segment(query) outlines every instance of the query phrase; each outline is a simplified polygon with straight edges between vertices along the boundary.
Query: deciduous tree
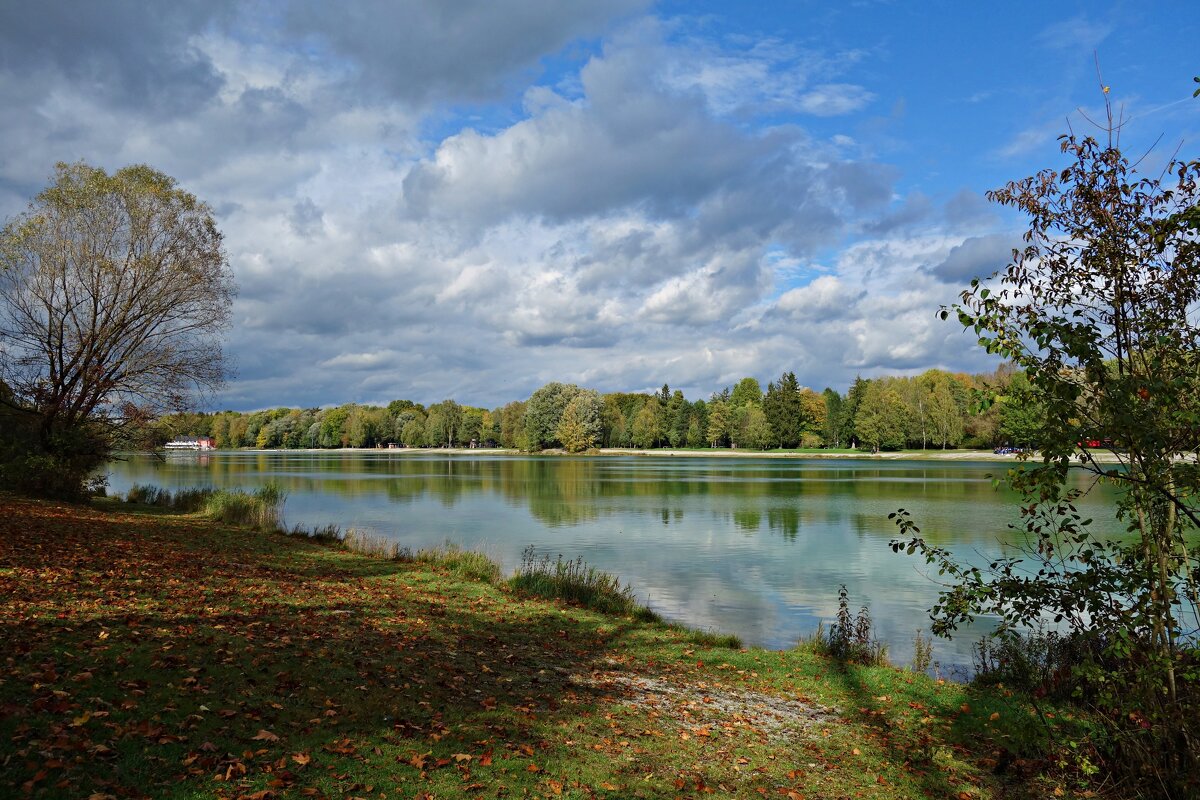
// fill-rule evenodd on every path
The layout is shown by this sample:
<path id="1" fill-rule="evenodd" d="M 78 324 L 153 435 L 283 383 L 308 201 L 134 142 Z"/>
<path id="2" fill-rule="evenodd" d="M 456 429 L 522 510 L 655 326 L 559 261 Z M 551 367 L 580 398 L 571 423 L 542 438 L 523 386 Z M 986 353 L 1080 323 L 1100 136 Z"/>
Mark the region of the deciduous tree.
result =
<path id="1" fill-rule="evenodd" d="M 1196 313 L 1200 288 L 1200 161 L 1174 162 L 1158 177 L 1142 177 L 1115 144 L 1119 124 L 1110 114 L 1107 145 L 1090 138 L 1062 137 L 1065 166 L 1021 180 L 989 194 L 993 200 L 1029 216 L 1024 245 L 992 280 L 974 280 L 953 311 L 987 351 L 1004 356 L 1027 374 L 1030 394 L 1040 408 L 1039 461 L 1009 474 L 1012 485 L 1024 494 L 1022 513 L 1030 544 L 1025 554 L 997 559 L 989 572 L 960 565 L 951 555 L 916 538 L 894 546 L 921 551 L 957 582 L 934 609 L 936 629 L 946 633 L 980 613 L 995 615 L 1009 628 L 1052 618 L 1065 626 L 1079 655 L 1063 667 L 1073 669 L 1072 686 L 1109 719 L 1109 763 L 1149 775 L 1162 796 L 1195 796 L 1200 789 L 1200 646 L 1195 629 L 1200 568 L 1191 534 L 1199 524 L 1200 334 Z M 1073 505 L 1078 493 L 1067 481 L 1074 469 L 1114 484 L 1120 494 L 1117 512 L 1131 536 L 1119 542 L 1095 536 Z M 1109 460 L 1100 460 L 1080 441 L 1106 442 Z"/>
<path id="2" fill-rule="evenodd" d="M 130 421 L 185 407 L 196 394 L 218 388 L 226 375 L 219 336 L 228 323 L 235 288 L 211 209 L 164 174 L 146 166 L 129 166 L 112 174 L 80 163 L 58 165 L 54 182 L 32 201 L 26 212 L 8 223 L 0 234 L 0 376 L 11 387 L 15 403 L 36 413 L 38 422 L 40 475 L 56 477 L 49 491 L 73 493 L 85 475 L 106 458 L 115 431 Z"/>
<path id="3" fill-rule="evenodd" d="M 568 452 L 581 452 L 594 447 L 600 437 L 603 405 L 598 393 L 593 390 L 583 390 L 567 404 L 556 431 L 557 438 Z"/>

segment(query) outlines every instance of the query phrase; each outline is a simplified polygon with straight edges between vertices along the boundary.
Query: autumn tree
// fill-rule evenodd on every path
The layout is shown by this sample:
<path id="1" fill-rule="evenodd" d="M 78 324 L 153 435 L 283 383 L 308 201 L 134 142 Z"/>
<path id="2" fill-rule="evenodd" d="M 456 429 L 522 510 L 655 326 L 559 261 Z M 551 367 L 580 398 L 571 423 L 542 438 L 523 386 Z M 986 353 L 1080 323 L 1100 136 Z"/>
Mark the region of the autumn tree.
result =
<path id="1" fill-rule="evenodd" d="M 906 441 L 906 433 L 909 426 L 909 410 L 902 397 L 896 379 L 880 379 L 867 382 L 855 415 L 854 428 L 859 439 L 874 450 L 902 448 Z"/>
<path id="2" fill-rule="evenodd" d="M 657 395 L 650 397 L 637 414 L 631 427 L 631 432 L 633 444 L 641 448 L 654 448 L 665 436 L 664 419 L 664 410 Z"/>
<path id="3" fill-rule="evenodd" d="M 708 422 L 707 437 L 713 448 L 728 442 L 732 443 L 732 437 L 734 433 L 734 421 L 728 402 L 720 397 L 715 396 L 708 405 Z"/>
<path id="4" fill-rule="evenodd" d="M 229 321 L 234 285 L 211 208 L 178 186 L 173 179 L 147 166 L 128 166 L 111 175 L 82 163 L 57 166 L 54 181 L 0 232 L 0 377 L 12 391 L 11 406 L 29 412 L 36 428 L 36 449 L 6 470 L 9 479 L 34 490 L 58 494 L 77 494 L 86 475 L 106 460 L 115 435 L 123 426 L 186 407 L 197 394 L 219 388 L 226 374 L 219 337 Z"/>
<path id="5" fill-rule="evenodd" d="M 556 434 L 564 449 L 573 453 L 585 451 L 595 446 L 601 434 L 601 416 L 603 409 L 603 404 L 598 393 L 593 390 L 583 390 L 567 404 L 560 419 Z"/>

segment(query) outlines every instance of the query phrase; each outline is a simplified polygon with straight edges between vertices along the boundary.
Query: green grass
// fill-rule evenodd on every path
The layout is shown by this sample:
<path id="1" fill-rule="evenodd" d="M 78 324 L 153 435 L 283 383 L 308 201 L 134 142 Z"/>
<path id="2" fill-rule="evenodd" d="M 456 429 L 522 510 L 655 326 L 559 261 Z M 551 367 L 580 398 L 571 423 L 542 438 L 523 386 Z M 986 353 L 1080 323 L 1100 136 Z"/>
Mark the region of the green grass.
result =
<path id="1" fill-rule="evenodd" d="M 166 798 L 417 797 L 677 798 L 705 797 L 1011 798 L 1084 795 L 1089 789 L 1086 721 L 1044 704 L 1045 720 L 1020 693 L 936 681 L 905 670 L 838 663 L 805 647 L 784 651 L 732 649 L 727 638 L 515 592 L 474 556 L 444 548 L 412 559 L 370 558 L 341 546 L 340 538 L 258 533 L 196 516 L 167 516 L 118 502 L 92 508 L 0 498 L 0 779 L 0 796 L 46 798 L 101 796 Z"/>

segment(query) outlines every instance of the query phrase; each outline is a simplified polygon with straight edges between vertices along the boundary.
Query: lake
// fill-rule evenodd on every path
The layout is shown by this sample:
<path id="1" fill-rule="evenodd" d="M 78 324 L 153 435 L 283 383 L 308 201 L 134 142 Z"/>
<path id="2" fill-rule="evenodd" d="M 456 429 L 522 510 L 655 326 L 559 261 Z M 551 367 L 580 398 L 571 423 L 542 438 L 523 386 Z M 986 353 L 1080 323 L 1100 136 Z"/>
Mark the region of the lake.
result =
<path id="1" fill-rule="evenodd" d="M 910 510 L 926 538 L 975 563 L 984 563 L 1015 538 L 1008 525 L 1019 520 L 1015 494 L 994 487 L 990 475 L 1002 475 L 1009 465 L 989 462 L 741 457 L 463 455 L 387 450 L 379 451 L 295 451 L 134 454 L 109 465 L 110 492 L 123 493 L 135 482 L 173 489 L 202 486 L 252 490 L 272 480 L 287 492 L 283 515 L 288 525 L 350 527 L 389 537 L 415 549 L 449 542 L 486 551 L 511 573 L 527 545 L 550 557 L 580 558 L 631 583 L 640 600 L 669 619 L 696 627 L 738 634 L 747 645 L 784 649 L 835 618 L 838 586 L 846 584 L 854 610 L 866 604 L 895 664 L 909 663 L 915 631 L 928 629 L 927 611 L 939 589 L 922 560 L 893 553 L 888 544 L 898 531 L 887 515 L 901 507 Z M 947 672 L 970 665 L 970 646 L 992 626 L 985 621 L 951 641 L 935 641 L 935 658 Z M 1112 491 L 1099 486 L 1082 503 L 1097 520 L 1111 519 Z"/>

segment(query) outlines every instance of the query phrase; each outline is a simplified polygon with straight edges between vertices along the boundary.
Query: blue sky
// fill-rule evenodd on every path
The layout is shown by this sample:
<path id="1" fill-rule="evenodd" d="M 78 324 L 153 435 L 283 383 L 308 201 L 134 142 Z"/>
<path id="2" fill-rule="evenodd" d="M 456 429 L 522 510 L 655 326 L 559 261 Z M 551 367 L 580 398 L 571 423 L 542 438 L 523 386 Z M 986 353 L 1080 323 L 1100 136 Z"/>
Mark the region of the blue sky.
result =
<path id="1" fill-rule="evenodd" d="M 1055 138 L 1069 127 L 1086 134 L 1103 105 L 1095 65 L 1128 119 L 1121 143 L 1137 155 L 1154 171 L 1172 154 L 1199 156 L 1200 99 L 1192 100 L 1197 25 L 1191 3 L 767 3 L 476 1 L 455 2 L 56 2 L 0 5 L 0 215 L 18 214 L 63 159 L 112 168 L 142 161 L 165 171 L 214 207 L 240 291 L 226 347 L 238 370 L 211 407 L 241 409 L 414 399 L 496 406 L 558 379 L 609 391 L 650 389 L 668 383 L 697 398 L 752 374 L 764 383 L 791 369 L 805 385 L 845 389 L 855 375 L 907 374 L 933 367 L 978 372 L 994 366 L 957 327 L 934 316 L 973 277 L 1002 268 L 1023 221 L 986 203 L 984 191 L 1059 163 Z"/>

